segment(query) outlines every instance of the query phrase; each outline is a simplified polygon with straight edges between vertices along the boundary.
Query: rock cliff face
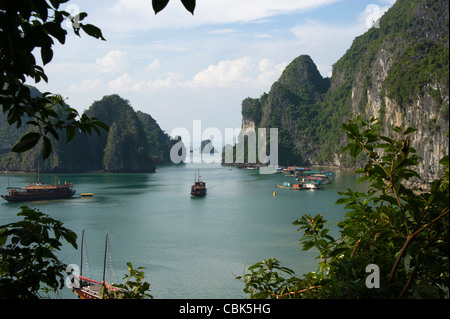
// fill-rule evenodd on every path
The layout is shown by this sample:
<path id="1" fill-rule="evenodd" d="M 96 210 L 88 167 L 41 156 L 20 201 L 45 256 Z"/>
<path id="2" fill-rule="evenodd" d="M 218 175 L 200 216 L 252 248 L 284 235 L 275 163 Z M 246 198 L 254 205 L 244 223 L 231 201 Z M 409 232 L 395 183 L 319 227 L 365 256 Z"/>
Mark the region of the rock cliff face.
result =
<path id="1" fill-rule="evenodd" d="M 0 170 L 17 171 L 36 171 L 38 163 L 42 172 L 84 172 L 95 171 L 118 172 L 155 172 L 156 164 L 169 161 L 170 148 L 176 141 L 171 141 L 168 135 L 164 133 L 156 122 L 150 115 L 140 112 L 135 112 L 129 102 L 116 95 L 104 96 L 100 101 L 95 101 L 86 112 L 88 116 L 97 118 L 109 126 L 109 132 L 103 131 L 100 137 L 95 132 L 91 135 L 79 134 L 69 143 L 53 141 L 54 148 L 49 158 L 43 162 L 40 153 L 40 146 L 22 154 L 10 153 L 9 150 L 20 137 L 14 129 L 7 126 L 6 122 L 0 118 L 0 125 L 9 139 L 0 136 L 0 140 L 4 149 L 0 156 Z"/>
<path id="2" fill-rule="evenodd" d="M 279 160 L 280 164 L 333 165 L 344 167 L 354 167 L 358 163 L 339 152 L 346 140 L 340 127 L 342 122 L 358 114 L 368 119 L 373 114 L 383 122 L 383 134 L 389 136 L 394 126 L 412 126 L 418 130 L 411 141 L 420 159 L 420 172 L 426 181 L 436 178 L 439 173 L 439 161 L 444 154 L 448 154 L 449 134 L 449 79 L 448 2 L 441 0 L 398 0 L 380 20 L 380 28 L 372 28 L 355 40 L 344 56 L 334 64 L 331 78 L 322 78 L 311 59 L 306 56 L 297 57 L 285 70 L 278 81 L 274 83 L 269 93 L 263 95 L 258 99 L 245 99 L 242 105 L 243 129 L 279 127 Z"/>

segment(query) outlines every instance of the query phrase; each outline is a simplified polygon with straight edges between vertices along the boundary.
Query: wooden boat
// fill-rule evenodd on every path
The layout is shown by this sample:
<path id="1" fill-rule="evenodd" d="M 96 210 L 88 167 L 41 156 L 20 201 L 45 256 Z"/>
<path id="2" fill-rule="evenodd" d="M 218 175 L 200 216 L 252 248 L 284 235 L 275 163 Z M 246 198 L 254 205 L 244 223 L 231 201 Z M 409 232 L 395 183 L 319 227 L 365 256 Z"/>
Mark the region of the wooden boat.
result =
<path id="1" fill-rule="evenodd" d="M 20 188 L 16 187 L 10 187 L 9 182 L 9 174 L 8 177 L 8 195 L 1 195 L 2 198 L 10 202 L 21 202 L 34 201 L 45 200 L 64 199 L 72 197 L 76 191 L 72 189 L 73 185 L 72 183 L 56 184 L 40 184 L 40 173 L 39 162 L 38 164 L 38 182 L 34 184 L 28 184 L 28 186 Z"/>
<path id="2" fill-rule="evenodd" d="M 33 185 L 29 184 L 29 186 L 20 188 L 12 187 L 8 187 L 8 195 L 1 195 L 2 198 L 10 202 L 19 202 L 34 201 L 45 200 L 64 199 L 72 197 L 76 191 L 72 189 L 73 185 L 72 183 L 58 184 L 54 185 L 50 184 L 43 184 L 37 183 Z"/>
<path id="3" fill-rule="evenodd" d="M 201 176 L 198 175 L 198 179 L 196 175 L 196 177 L 194 180 L 194 185 L 191 186 L 191 189 L 190 194 L 194 197 L 202 197 L 206 196 L 207 192 L 206 184 L 205 182 L 201 180 Z"/>
<path id="4" fill-rule="evenodd" d="M 103 278 L 102 282 L 96 281 L 83 276 L 82 275 L 83 256 L 84 238 L 84 229 L 82 233 L 81 256 L 81 260 L 79 281 L 77 287 L 72 288 L 73 292 L 81 299 L 100 299 L 101 297 L 102 289 L 106 289 L 108 291 L 119 291 L 119 289 L 115 288 L 105 281 L 106 262 L 106 258 L 108 249 L 108 233 L 106 233 L 105 254 L 104 259 Z"/>

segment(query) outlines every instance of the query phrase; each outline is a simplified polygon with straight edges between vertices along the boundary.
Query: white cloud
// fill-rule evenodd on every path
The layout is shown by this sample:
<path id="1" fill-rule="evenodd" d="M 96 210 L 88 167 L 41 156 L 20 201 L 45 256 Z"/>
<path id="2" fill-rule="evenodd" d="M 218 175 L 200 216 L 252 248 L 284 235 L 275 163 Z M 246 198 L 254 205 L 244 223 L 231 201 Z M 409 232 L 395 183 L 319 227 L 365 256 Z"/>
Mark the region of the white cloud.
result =
<path id="1" fill-rule="evenodd" d="M 244 1 L 240 0 L 229 0 L 225 1 L 221 0 L 209 0 L 197 4 L 196 14 L 209 22 L 221 23 L 242 22 L 248 22 L 266 18 L 272 16 L 289 12 L 291 13 L 297 11 L 302 12 L 318 8 L 318 7 L 339 1 L 340 0 L 304 0 L 300 1 L 296 0 L 279 0 L 275 1 L 271 0 L 248 0 Z"/>
<path id="2" fill-rule="evenodd" d="M 113 92 L 119 92 L 128 91 L 129 89 L 129 85 L 133 82 L 132 77 L 127 73 L 125 73 L 115 79 L 108 82 L 108 89 Z"/>
<path id="3" fill-rule="evenodd" d="M 77 94 L 81 93 L 85 93 L 94 92 L 98 90 L 104 90 L 105 86 L 100 79 L 86 79 L 88 80 L 83 80 L 80 85 L 74 84 L 70 85 L 69 88 L 69 92 Z"/>
<path id="4" fill-rule="evenodd" d="M 249 87 L 264 88 L 276 81 L 285 67 L 286 63 L 276 65 L 268 59 L 263 59 L 257 64 L 253 63 L 251 59 L 247 57 L 234 60 L 221 60 L 218 64 L 208 66 L 208 68 L 197 73 L 192 80 L 185 83 L 186 86 L 191 87 L 237 87 L 244 86 Z"/>
<path id="5" fill-rule="evenodd" d="M 279 78 L 287 63 L 276 64 L 268 59 L 263 59 L 256 63 L 246 56 L 242 58 L 233 60 L 223 60 L 214 65 L 210 65 L 205 69 L 198 72 L 189 80 L 184 80 L 185 76 L 182 74 L 174 72 L 169 72 L 163 77 L 151 80 L 141 80 L 138 75 L 125 73 L 115 79 L 109 81 L 107 87 L 108 91 L 117 92 L 130 91 L 139 92 L 152 91 L 167 88 L 184 88 L 188 89 L 205 88 L 240 88 L 244 87 L 262 89 L 267 89 L 275 81 Z M 72 85 L 74 91 L 80 91 L 82 86 L 86 91 L 90 88 L 88 82 L 83 81 L 80 86 Z M 151 64 L 158 64 L 154 60 Z"/>
<path id="6" fill-rule="evenodd" d="M 98 67 L 95 63 L 83 62 L 53 62 L 55 63 L 51 63 L 46 66 L 46 72 L 51 72 L 63 74 L 72 74 L 89 73 L 96 69 Z"/>
<path id="7" fill-rule="evenodd" d="M 104 57 L 96 59 L 96 63 L 101 66 L 101 71 L 109 73 L 116 73 L 125 71 L 129 66 L 128 56 L 127 52 L 119 50 L 110 50 Z"/>
<path id="8" fill-rule="evenodd" d="M 160 66 L 160 61 L 158 59 L 154 59 L 153 61 L 149 63 L 146 69 L 146 71 L 151 71 L 157 69 L 159 69 L 161 65 Z"/>
<path id="9" fill-rule="evenodd" d="M 259 34 L 254 36 L 256 37 L 254 38 L 273 38 L 273 36 L 269 34 Z"/>
<path id="10" fill-rule="evenodd" d="M 218 29 L 206 32 L 206 33 L 211 34 L 225 34 L 237 32 L 236 31 L 235 29 L 228 28 L 224 28 L 226 29 Z"/>
<path id="11" fill-rule="evenodd" d="M 290 30 L 297 38 L 301 43 L 310 46 L 328 48 L 335 48 L 336 44 L 342 43 L 343 39 L 346 42 L 355 38 L 355 36 L 361 34 L 365 31 L 365 26 L 360 24 L 349 26 L 331 25 L 312 20 L 308 20 L 305 24 L 298 25 L 290 29 Z M 347 42 L 344 46 L 349 47 Z"/>
<path id="12" fill-rule="evenodd" d="M 138 81 L 131 86 L 131 90 L 136 91 L 150 91 L 163 88 L 173 88 L 183 86 L 182 81 L 183 75 L 179 74 L 180 73 L 169 72 L 165 78 L 147 81 Z"/>
<path id="13" fill-rule="evenodd" d="M 288 63 L 283 63 L 275 65 L 273 62 L 267 59 L 262 59 L 258 65 L 260 73 L 257 78 L 255 83 L 257 87 L 264 87 L 269 86 L 278 79 L 283 71 L 286 67 Z"/>
<path id="14" fill-rule="evenodd" d="M 348 26 L 336 25 L 324 23 L 309 19 L 304 24 L 300 24 L 290 29 L 298 41 L 302 49 L 302 53 L 310 55 L 317 65 L 320 72 L 323 76 L 331 76 L 332 65 L 336 62 L 339 57 L 343 56 L 351 45 L 355 37 L 364 33 L 367 29 L 363 22 Z"/>
<path id="15" fill-rule="evenodd" d="M 240 82 L 245 82 L 247 79 L 247 73 L 251 70 L 250 61 L 249 57 L 245 57 L 240 59 L 234 60 L 225 60 L 221 61 L 216 65 L 211 65 L 206 69 L 197 73 L 194 77 L 190 84 L 194 87 L 225 87 L 229 86 L 233 83 Z"/>

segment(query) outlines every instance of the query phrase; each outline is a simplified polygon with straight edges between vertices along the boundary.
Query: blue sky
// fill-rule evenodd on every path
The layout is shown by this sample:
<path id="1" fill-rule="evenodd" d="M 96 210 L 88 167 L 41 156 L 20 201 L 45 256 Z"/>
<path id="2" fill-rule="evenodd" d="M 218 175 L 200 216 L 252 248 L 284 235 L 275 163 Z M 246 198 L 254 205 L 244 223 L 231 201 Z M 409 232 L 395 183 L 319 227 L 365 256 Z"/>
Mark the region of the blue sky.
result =
<path id="1" fill-rule="evenodd" d="M 346 51 L 355 37 L 367 31 L 371 21 L 393 5 L 393 0 L 198 0 L 194 16 L 186 11 L 179 0 L 171 0 L 165 10 L 155 15 L 151 6 L 151 0 L 75 0 L 62 7 L 71 13 L 87 12 L 88 16 L 85 21 L 101 28 L 106 41 L 97 40 L 84 34 L 79 38 L 70 31 L 65 45 L 56 44 L 53 61 L 44 67 L 50 83 L 40 83 L 36 86 L 41 90 L 60 94 L 67 99 L 67 103 L 81 112 L 105 95 L 116 93 L 129 101 L 135 110 L 140 110 L 153 116 L 164 131 L 169 133 L 177 127 L 193 131 L 193 120 L 201 120 L 202 129 L 212 127 L 220 129 L 241 127 L 241 101 L 247 97 L 257 97 L 270 90 L 272 83 L 278 79 L 286 65 L 299 55 L 306 54 L 311 56 L 323 76 L 330 76 L 333 65 Z"/>

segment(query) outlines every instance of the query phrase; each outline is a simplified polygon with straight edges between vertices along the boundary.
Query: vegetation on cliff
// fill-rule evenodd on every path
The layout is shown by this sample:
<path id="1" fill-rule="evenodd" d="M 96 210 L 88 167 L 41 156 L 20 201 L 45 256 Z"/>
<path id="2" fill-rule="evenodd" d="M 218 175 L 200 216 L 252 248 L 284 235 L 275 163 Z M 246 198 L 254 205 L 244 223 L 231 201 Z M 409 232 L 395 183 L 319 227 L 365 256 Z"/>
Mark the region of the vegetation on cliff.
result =
<path id="1" fill-rule="evenodd" d="M 355 39 L 351 47 L 333 66 L 332 77 L 323 79 L 309 56 L 302 55 L 292 61 L 267 93 L 262 94 L 260 98 L 246 98 L 242 103 L 243 128 L 279 128 L 279 163 L 283 165 L 306 165 L 317 164 L 353 167 L 365 160 L 361 157 L 355 158 L 339 152 L 346 141 L 340 126 L 348 119 L 358 115 L 368 118 L 373 115 L 385 125 L 380 128 L 385 133 L 401 123 L 418 128 L 422 133 L 412 141 L 421 159 L 421 168 L 426 174 L 425 179 L 433 179 L 437 173 L 442 150 L 448 150 L 449 77 L 448 2 L 440 0 L 425 1 L 421 0 L 410 1 L 398 0 L 381 19 L 378 28 L 374 27 Z M 423 145 L 439 145 L 431 150 Z M 433 159 L 426 162 L 431 151 Z"/>
<path id="2" fill-rule="evenodd" d="M 53 151 L 45 162 L 41 159 L 41 148 L 34 148 L 24 153 L 18 153 L 8 152 L 21 135 L 34 130 L 30 128 L 23 130 L 17 130 L 9 126 L 0 117 L 0 141 L 2 151 L 0 155 L 0 170 L 17 171 L 25 171 L 36 170 L 39 164 L 41 171 L 75 172 L 88 171 L 126 172 L 154 172 L 156 163 L 164 163 L 170 161 L 170 148 L 177 141 L 172 141 L 168 135 L 164 133 L 154 119 L 149 115 L 133 109 L 128 101 L 117 95 L 104 96 L 100 101 L 94 102 L 85 114 L 91 118 L 98 118 L 109 127 L 109 131 L 99 135 L 75 135 L 69 144 L 50 137 L 53 147 Z M 67 106 L 59 105 L 53 108 L 61 117 L 65 116 Z"/>

